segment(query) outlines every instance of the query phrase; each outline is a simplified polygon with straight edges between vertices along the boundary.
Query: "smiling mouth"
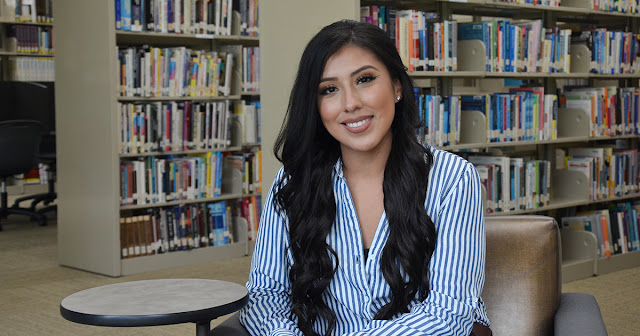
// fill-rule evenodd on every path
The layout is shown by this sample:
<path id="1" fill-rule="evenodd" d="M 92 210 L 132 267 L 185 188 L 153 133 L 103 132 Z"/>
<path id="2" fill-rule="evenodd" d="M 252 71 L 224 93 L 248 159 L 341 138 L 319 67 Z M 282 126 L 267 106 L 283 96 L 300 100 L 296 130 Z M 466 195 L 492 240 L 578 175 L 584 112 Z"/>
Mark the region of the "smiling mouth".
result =
<path id="1" fill-rule="evenodd" d="M 352 128 L 359 127 L 365 124 L 373 118 L 374 117 L 369 117 L 369 118 L 362 120 L 358 122 L 349 123 L 345 123 L 346 126 Z"/>

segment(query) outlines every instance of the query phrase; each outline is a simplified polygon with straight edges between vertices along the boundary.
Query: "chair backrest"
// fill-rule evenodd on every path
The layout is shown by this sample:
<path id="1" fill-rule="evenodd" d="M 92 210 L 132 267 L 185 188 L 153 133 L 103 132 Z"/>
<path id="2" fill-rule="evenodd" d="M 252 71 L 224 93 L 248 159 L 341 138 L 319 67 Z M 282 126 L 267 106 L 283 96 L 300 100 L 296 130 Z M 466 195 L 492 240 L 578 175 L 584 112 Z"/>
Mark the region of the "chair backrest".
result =
<path id="1" fill-rule="evenodd" d="M 486 259 L 486 277 L 482 297 L 485 302 L 493 333 L 497 336 L 508 335 L 553 335 L 554 317 L 560 301 L 561 291 L 561 249 L 558 226 L 553 218 L 540 216 L 505 216 L 503 217 L 487 217 L 485 221 L 487 250 Z"/>
<path id="2" fill-rule="evenodd" d="M 12 120 L 0 122 L 0 177 L 4 177 L 27 172 L 38 163 L 37 156 L 41 138 L 44 128 L 43 124 L 37 121 L 31 120 Z"/>

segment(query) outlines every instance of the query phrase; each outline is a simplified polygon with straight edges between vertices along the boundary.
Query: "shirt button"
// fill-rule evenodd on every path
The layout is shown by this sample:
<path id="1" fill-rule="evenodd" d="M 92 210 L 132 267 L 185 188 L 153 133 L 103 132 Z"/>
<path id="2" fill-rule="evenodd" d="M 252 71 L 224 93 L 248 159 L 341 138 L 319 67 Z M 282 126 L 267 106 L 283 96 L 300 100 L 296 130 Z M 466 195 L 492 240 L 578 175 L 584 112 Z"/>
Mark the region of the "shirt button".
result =
<path id="1" fill-rule="evenodd" d="M 358 254 L 357 256 L 356 254 L 355 259 L 356 264 L 359 264 L 360 260 Z"/>

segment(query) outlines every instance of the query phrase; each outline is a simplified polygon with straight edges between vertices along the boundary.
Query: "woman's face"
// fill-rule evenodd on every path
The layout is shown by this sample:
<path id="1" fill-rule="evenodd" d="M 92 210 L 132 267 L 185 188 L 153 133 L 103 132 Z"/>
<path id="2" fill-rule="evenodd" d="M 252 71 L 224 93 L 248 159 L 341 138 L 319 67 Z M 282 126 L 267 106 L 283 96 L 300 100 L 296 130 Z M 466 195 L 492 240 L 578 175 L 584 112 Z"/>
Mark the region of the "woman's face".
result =
<path id="1" fill-rule="evenodd" d="M 371 52 L 356 46 L 345 46 L 327 59 L 318 90 L 318 105 L 322 121 L 326 129 L 336 140 L 340 142 L 343 155 L 350 151 L 357 152 L 374 152 L 381 149 L 391 150 L 391 126 L 395 113 L 395 104 L 399 101 L 395 98 L 401 94 L 401 89 L 399 81 L 392 81 L 391 77 L 384 64 L 375 57 Z"/>

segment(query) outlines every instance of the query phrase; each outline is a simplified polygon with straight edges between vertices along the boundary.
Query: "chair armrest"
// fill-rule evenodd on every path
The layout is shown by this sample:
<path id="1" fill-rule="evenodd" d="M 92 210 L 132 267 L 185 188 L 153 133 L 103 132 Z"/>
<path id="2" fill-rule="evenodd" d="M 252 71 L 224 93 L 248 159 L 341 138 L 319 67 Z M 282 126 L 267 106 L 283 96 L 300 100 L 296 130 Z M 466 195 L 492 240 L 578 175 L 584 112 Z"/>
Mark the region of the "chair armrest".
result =
<path id="1" fill-rule="evenodd" d="M 555 328 L 555 335 L 603 336 L 608 336 L 598 303 L 592 295 L 584 293 L 562 293 L 560 304 L 556 312 L 554 330 Z"/>
<path id="2" fill-rule="evenodd" d="M 235 313 L 227 319 L 213 329 L 209 334 L 211 336 L 251 336 L 249 333 L 239 321 L 239 313 Z"/>

